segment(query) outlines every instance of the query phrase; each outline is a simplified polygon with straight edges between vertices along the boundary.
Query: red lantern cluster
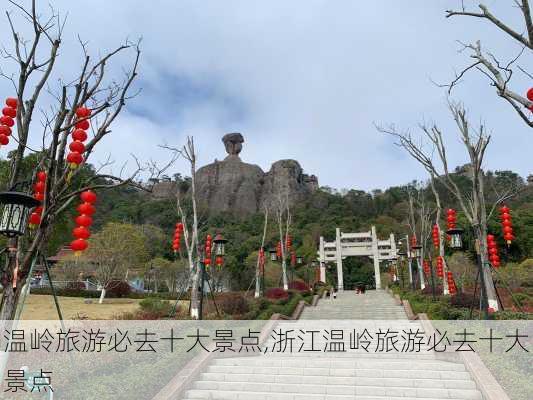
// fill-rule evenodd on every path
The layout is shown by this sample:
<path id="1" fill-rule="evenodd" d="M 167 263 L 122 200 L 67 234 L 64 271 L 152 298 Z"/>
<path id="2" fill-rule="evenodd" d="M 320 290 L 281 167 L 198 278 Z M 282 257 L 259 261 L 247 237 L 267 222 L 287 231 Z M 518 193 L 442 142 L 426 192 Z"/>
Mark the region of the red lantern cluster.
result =
<path id="1" fill-rule="evenodd" d="M 296 265 L 296 253 L 293 251 L 291 251 L 291 266 L 295 267 Z"/>
<path id="2" fill-rule="evenodd" d="M 448 288 L 450 295 L 455 295 L 457 292 L 456 284 L 455 283 L 452 272 L 448 270 L 447 274 L 447 278 Z"/>
<path id="3" fill-rule="evenodd" d="M 87 239 L 91 236 L 90 230 L 89 229 L 93 222 L 92 216 L 95 211 L 94 203 L 96 202 L 97 198 L 96 194 L 92 190 L 87 190 L 81 193 L 80 198 L 82 202 L 78 205 L 77 210 L 79 214 L 75 219 L 76 226 L 72 233 L 75 238 L 70 245 L 76 256 L 79 256 L 83 251 L 87 249 L 88 245 Z"/>
<path id="4" fill-rule="evenodd" d="M 430 264 L 429 260 L 425 259 L 423 262 L 423 269 L 426 276 L 429 276 L 431 272 L 430 265 Z"/>
<path id="5" fill-rule="evenodd" d="M 285 248 L 287 252 L 289 252 L 291 251 L 292 243 L 292 239 L 290 235 L 287 235 L 286 237 L 285 244 Z"/>
<path id="6" fill-rule="evenodd" d="M 206 239 L 204 251 L 205 251 L 204 256 L 204 265 L 208 268 L 211 264 L 211 258 L 212 242 L 212 238 L 210 234 L 207 234 Z"/>
<path id="7" fill-rule="evenodd" d="M 276 255 L 278 259 L 281 259 L 282 257 L 282 247 L 281 242 L 278 242 L 276 248 Z"/>
<path id="8" fill-rule="evenodd" d="M 34 191 L 34 198 L 39 201 L 44 201 L 44 199 L 46 188 L 46 182 L 47 176 L 45 171 L 39 171 L 36 176 L 36 182 L 33 187 Z M 36 228 L 41 222 L 41 217 L 43 209 L 42 205 L 35 208 L 33 212 L 30 214 L 29 221 L 29 225 L 30 229 Z"/>
<path id="9" fill-rule="evenodd" d="M 501 264 L 500 258 L 499 256 L 499 252 L 495 238 L 495 236 L 491 234 L 487 234 L 487 246 L 489 255 L 489 259 L 491 263 L 494 268 L 498 268 Z"/>
<path id="10" fill-rule="evenodd" d="M 173 240 L 172 247 L 175 254 L 180 251 L 181 240 L 181 236 L 183 233 L 184 228 L 183 223 L 179 222 L 177 223 L 176 223 Z"/>
<path id="11" fill-rule="evenodd" d="M 87 133 L 86 131 L 90 126 L 88 118 L 91 114 L 91 110 L 85 107 L 80 107 L 76 109 L 77 121 L 75 125 L 75 129 L 72 134 L 72 141 L 69 146 L 70 151 L 67 156 L 67 161 L 71 169 L 77 168 L 84 160 L 82 155 L 85 151 L 85 145 L 84 143 L 87 138 Z"/>
<path id="12" fill-rule="evenodd" d="M 452 209 L 448 209 L 447 212 L 447 220 L 446 218 L 447 224 L 447 230 L 455 229 L 456 227 L 457 218 L 457 214 L 456 210 Z M 451 238 L 448 234 L 447 238 L 448 242 Z"/>
<path id="13" fill-rule="evenodd" d="M 432 232 L 432 238 L 434 247 L 437 251 L 439 249 L 440 241 L 439 227 L 436 223 L 433 227 Z"/>
<path id="14" fill-rule="evenodd" d="M 259 267 L 261 272 L 265 271 L 264 270 L 265 265 L 266 261 L 265 256 L 265 252 L 263 247 L 261 247 L 259 251 Z"/>
<path id="15" fill-rule="evenodd" d="M 439 278 L 443 278 L 444 276 L 444 260 L 442 256 L 437 256 L 436 261 L 436 273 Z"/>
<path id="16" fill-rule="evenodd" d="M 503 236 L 508 246 L 511 244 L 515 237 L 514 237 L 512 224 L 512 220 L 510 212 L 510 208 L 504 205 L 500 209 L 500 217 L 503 230 Z"/>
<path id="17" fill-rule="evenodd" d="M 417 240 L 416 236 L 412 236 L 411 239 L 411 248 L 417 246 Z"/>
<path id="18" fill-rule="evenodd" d="M 0 145 L 7 145 L 9 142 L 9 137 L 12 133 L 11 129 L 15 124 L 15 120 L 17 113 L 18 100 L 15 98 L 7 98 L 5 102 L 6 106 L 2 110 L 2 115 L 0 118 Z"/>

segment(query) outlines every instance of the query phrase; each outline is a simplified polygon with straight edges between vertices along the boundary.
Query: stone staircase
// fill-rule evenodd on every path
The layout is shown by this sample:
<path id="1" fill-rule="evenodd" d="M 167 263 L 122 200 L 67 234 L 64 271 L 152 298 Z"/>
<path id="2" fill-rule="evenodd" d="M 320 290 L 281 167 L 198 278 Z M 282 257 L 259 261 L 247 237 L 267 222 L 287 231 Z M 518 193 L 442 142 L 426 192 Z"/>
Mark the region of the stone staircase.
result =
<path id="1" fill-rule="evenodd" d="M 182 399 L 283 400 L 415 400 L 441 400 L 448 399 L 483 400 L 482 396 L 464 365 L 459 362 L 444 361 L 431 352 L 413 353 L 376 353 L 357 350 L 342 353 L 320 352 L 310 354 L 304 352 L 216 358 L 183 395 Z M 316 307 L 306 307 L 301 317 L 304 321 L 282 321 L 275 329 L 310 329 L 347 328 L 363 322 L 353 320 L 367 320 L 366 325 L 389 327 L 395 330 L 420 328 L 417 323 L 408 320 L 402 307 L 395 304 L 394 299 L 384 291 L 370 291 L 362 295 L 356 295 L 352 292 L 339 293 L 337 299 L 322 299 Z M 270 338 L 265 345 L 272 346 L 274 340 Z M 317 342 L 318 348 L 326 343 L 322 340 Z M 385 324 L 378 320 L 388 320 Z"/>

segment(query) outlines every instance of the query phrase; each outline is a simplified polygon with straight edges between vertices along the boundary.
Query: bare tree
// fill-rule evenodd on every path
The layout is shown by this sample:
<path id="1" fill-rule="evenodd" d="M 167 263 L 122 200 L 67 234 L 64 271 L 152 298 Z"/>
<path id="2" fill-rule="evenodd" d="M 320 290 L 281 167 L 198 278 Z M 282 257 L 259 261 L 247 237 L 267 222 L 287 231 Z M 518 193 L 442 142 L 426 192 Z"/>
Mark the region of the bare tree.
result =
<path id="1" fill-rule="evenodd" d="M 276 196 L 274 205 L 278 226 L 281 247 L 282 277 L 282 281 L 284 290 L 288 290 L 287 261 L 288 254 L 287 241 L 292 221 L 292 216 L 289 203 L 289 190 L 286 186 L 285 188 L 280 188 Z"/>
<path id="2" fill-rule="evenodd" d="M 427 246 L 428 240 L 430 233 L 430 220 L 432 212 L 426 200 L 423 186 L 419 185 L 414 187 L 408 188 L 408 192 L 409 213 L 408 224 L 413 237 L 417 238 L 418 245 L 421 246 L 420 255 L 417 259 L 417 268 L 419 275 L 419 283 L 422 290 L 426 287 L 423 269 L 423 261 L 428 251 Z"/>
<path id="3" fill-rule="evenodd" d="M 489 262 L 486 242 L 487 228 L 487 221 L 497 205 L 516 194 L 515 190 L 511 188 L 498 196 L 489 212 L 486 202 L 483 165 L 486 149 L 490 141 L 490 136 L 482 123 L 476 132 L 470 125 L 465 110 L 461 104 L 449 103 L 449 107 L 458 129 L 462 142 L 468 153 L 469 161 L 467 172 L 471 184 L 469 192 L 461 190 L 449 169 L 446 146 L 443 139 L 443 134 L 436 124 L 420 126 L 424 137 L 430 141 L 430 149 L 425 148 L 423 141 L 419 141 L 412 136 L 410 132 L 400 132 L 393 126 L 388 128 L 377 127 L 379 131 L 392 135 L 398 140 L 396 144 L 404 149 L 412 157 L 423 166 L 430 175 L 443 184 L 446 189 L 456 198 L 464 214 L 472 227 L 479 251 L 479 265 L 483 292 L 485 297 L 485 310 L 491 308 L 495 311 L 499 309 Z M 432 159 L 435 152 L 438 159 L 437 163 Z"/>
<path id="4" fill-rule="evenodd" d="M 442 261 L 443 265 L 443 294 L 448 296 L 449 292 L 448 285 L 446 277 L 447 271 L 447 266 L 444 255 L 445 255 L 445 251 L 444 247 L 445 241 L 445 234 L 441 227 L 442 205 L 440 195 L 436 189 L 435 178 L 433 175 L 431 175 L 430 184 L 431 189 L 435 199 L 436 204 L 435 219 L 435 224 L 438 228 L 439 240 L 439 253 L 438 255 Z"/>
<path id="5" fill-rule="evenodd" d="M 528 0 L 513 0 L 522 15 L 523 24 L 521 26 L 513 27 L 491 12 L 487 6 L 482 3 L 478 5 L 479 11 L 467 9 L 464 5 L 458 10 L 446 10 L 446 17 L 465 16 L 483 20 L 488 22 L 499 29 L 506 37 L 515 42 L 520 46 L 516 56 L 504 62 L 489 51 L 482 49 L 480 39 L 474 43 L 462 44 L 464 51 L 468 51 L 473 62 L 461 70 L 450 84 L 440 86 L 447 86 L 450 92 L 469 71 L 478 71 L 488 78 L 498 95 L 509 103 L 528 126 L 533 127 L 533 119 L 527 110 L 533 111 L 533 102 L 514 91 L 510 88 L 512 79 L 516 69 L 526 77 L 530 79 L 533 75 L 524 68 L 518 64 L 524 53 L 530 53 L 533 48 L 533 22 L 530 7 Z"/>
<path id="6" fill-rule="evenodd" d="M 189 267 L 191 287 L 191 299 L 190 316 L 198 320 L 201 316 L 199 315 L 200 297 L 204 293 L 199 293 L 198 286 L 199 286 L 200 272 L 201 252 L 198 240 L 198 213 L 196 187 L 196 168 L 197 156 L 194 143 L 194 138 L 188 136 L 186 145 L 181 148 L 175 148 L 167 146 L 161 146 L 171 151 L 175 155 L 183 157 L 189 163 L 191 176 L 190 196 L 192 207 L 192 217 L 184 208 L 182 204 L 182 194 L 180 185 L 176 185 L 176 194 L 177 210 L 184 229 L 184 239 Z"/>
<path id="7" fill-rule="evenodd" d="M 262 265 L 263 260 L 261 258 L 261 250 L 258 253 L 256 268 L 255 281 L 255 292 L 254 297 L 256 298 L 260 297 L 261 291 L 262 289 L 264 293 L 264 282 L 261 278 L 261 268 L 264 268 L 264 265 Z M 264 218 L 263 231 L 260 249 L 264 251 L 264 247 L 265 243 L 268 224 L 268 213 L 269 215 L 268 207 L 264 206 Z M 263 287 L 260 286 L 263 285 Z"/>
<path id="8" fill-rule="evenodd" d="M 140 54 L 139 43 L 126 42 L 103 56 L 94 58 L 90 55 L 87 44 L 80 40 L 81 52 L 79 71 L 71 78 L 61 77 L 52 81 L 51 77 L 60 55 L 65 20 L 52 8 L 49 17 L 44 17 L 37 9 L 35 0 L 27 8 L 15 1 L 8 0 L 16 12 L 6 14 L 11 29 L 13 45 L 4 47 L 1 53 L 5 62 L 14 66 L 12 73 L 8 72 L 11 66 L 3 67 L 0 74 L 12 83 L 18 102 L 16 121 L 16 131 L 12 137 L 17 143 L 16 149 L 10 154 L 11 166 L 8 179 L 10 188 L 31 177 L 23 176 L 22 162 L 28 154 L 35 153 L 39 156 L 39 170 L 47 172 L 46 188 L 40 225 L 31 234 L 21 238 L 10 239 L 8 257 L 0 277 L 1 282 L 4 288 L 0 313 L 0 320 L 13 319 L 22 287 L 27 284 L 32 261 L 47 242 L 58 216 L 67 209 L 81 192 L 88 189 L 102 189 L 133 183 L 141 167 L 128 178 L 99 174 L 81 182 L 79 186 L 73 187 L 72 182 L 81 180 L 80 169 L 71 170 L 66 159 L 66 152 L 70 134 L 77 122 L 76 110 L 80 107 L 89 107 L 92 111 L 90 118 L 93 135 L 86 144 L 82 164 L 86 163 L 101 140 L 111 132 L 111 125 L 122 111 L 127 101 L 133 97 L 132 85 L 136 77 Z M 119 54 L 131 52 L 132 59 L 130 68 L 124 69 L 124 77 L 107 77 L 108 67 Z M 31 28 L 16 29 L 17 15 Z M 40 149 L 30 148 L 29 141 L 42 143 Z M 40 103 L 52 98 L 52 105 L 40 107 Z M 35 126 L 35 122 L 41 122 L 42 130 Z M 42 99 L 45 93 L 49 95 L 47 99 Z M 18 274 L 13 273 L 18 265 Z M 28 31 L 28 37 L 21 33 Z M 12 284 L 15 274 L 16 282 Z"/>

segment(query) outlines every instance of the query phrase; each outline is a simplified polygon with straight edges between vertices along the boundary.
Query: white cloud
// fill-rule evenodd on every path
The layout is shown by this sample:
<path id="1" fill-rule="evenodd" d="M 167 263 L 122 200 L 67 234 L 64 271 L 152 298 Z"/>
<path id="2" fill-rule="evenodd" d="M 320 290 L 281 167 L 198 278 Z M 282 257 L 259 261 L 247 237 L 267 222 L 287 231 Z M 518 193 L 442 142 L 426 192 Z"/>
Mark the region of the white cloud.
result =
<path id="1" fill-rule="evenodd" d="M 321 184 L 337 187 L 375 188 L 404 183 L 424 176 L 424 172 L 395 148 L 390 139 L 376 133 L 372 122 L 393 122 L 412 129 L 423 118 L 436 121 L 443 127 L 452 149 L 453 162 L 463 163 L 466 159 L 446 109 L 445 92 L 431 83 L 430 78 L 444 82 L 453 78 L 453 70 L 470 62 L 466 54 L 458 54 L 456 39 L 467 41 L 480 38 L 494 51 L 511 57 L 518 49 L 495 29 L 479 21 L 465 19 L 445 20 L 443 10 L 456 6 L 459 2 L 412 0 L 381 2 L 366 2 L 313 0 L 256 2 L 244 1 L 170 1 L 148 2 L 135 0 L 115 2 L 94 0 L 89 8 L 70 1 L 54 1 L 64 10 L 69 10 L 69 23 L 63 53 L 76 60 L 74 32 L 89 40 L 92 49 L 107 49 L 129 37 L 143 36 L 143 55 L 139 85 L 146 88 L 120 119 L 95 156 L 103 158 L 110 151 L 118 163 L 132 153 L 155 158 L 164 157 L 156 145 L 163 141 L 179 146 L 187 134 L 195 134 L 202 164 L 225 156 L 220 139 L 225 132 L 241 131 L 247 140 L 241 158 L 268 169 L 271 163 L 282 158 L 297 158 L 307 172 L 317 174 Z M 531 172 L 527 160 L 531 151 L 531 134 L 506 103 L 499 99 L 481 76 L 472 73 L 454 94 L 465 102 L 475 122 L 482 117 L 494 131 L 493 142 L 487 155 L 487 167 L 494 169 L 512 169 L 524 175 Z M 511 9 L 493 1 L 489 4 L 511 21 L 517 18 Z M 76 62 L 70 61 L 63 66 L 66 72 Z M 529 85 L 527 80 L 519 78 L 516 84 Z M 185 162 L 175 167 L 185 173 Z M 513 148 L 513 155 L 501 149 Z"/>

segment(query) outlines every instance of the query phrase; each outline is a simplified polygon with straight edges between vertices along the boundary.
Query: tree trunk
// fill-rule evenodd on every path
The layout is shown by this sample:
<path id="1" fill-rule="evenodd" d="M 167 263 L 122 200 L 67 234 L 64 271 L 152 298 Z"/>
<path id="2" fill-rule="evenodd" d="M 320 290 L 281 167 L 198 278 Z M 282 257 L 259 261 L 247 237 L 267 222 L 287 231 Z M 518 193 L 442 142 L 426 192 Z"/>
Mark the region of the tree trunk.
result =
<path id="1" fill-rule="evenodd" d="M 282 263 L 283 285 L 283 287 L 285 291 L 287 291 L 289 287 L 288 286 L 287 267 L 286 261 L 284 257 Z"/>
<path id="2" fill-rule="evenodd" d="M 101 294 L 99 300 L 99 304 L 102 304 L 104 300 L 106 294 L 106 290 L 104 286 L 101 291 Z"/>
<path id="3" fill-rule="evenodd" d="M 418 257 L 420 258 L 417 258 L 417 266 L 419 274 L 420 285 L 420 289 L 423 290 L 425 289 L 424 272 L 423 273 L 422 262 L 423 258 L 422 257 Z"/>
<path id="4" fill-rule="evenodd" d="M 474 227 L 474 230 L 478 244 L 479 251 L 478 258 L 478 266 L 480 274 L 482 306 L 482 310 L 485 312 L 494 312 L 499 310 L 499 306 L 496 294 L 496 291 L 490 268 L 488 257 L 488 252 L 486 242 L 486 225 L 480 224 Z"/>
<path id="5" fill-rule="evenodd" d="M 193 274 L 191 293 L 190 304 L 190 314 L 191 318 L 195 319 L 199 319 L 199 295 L 204 295 L 199 293 L 198 287 L 199 281 L 199 265 L 197 265 Z"/>

